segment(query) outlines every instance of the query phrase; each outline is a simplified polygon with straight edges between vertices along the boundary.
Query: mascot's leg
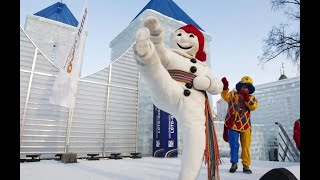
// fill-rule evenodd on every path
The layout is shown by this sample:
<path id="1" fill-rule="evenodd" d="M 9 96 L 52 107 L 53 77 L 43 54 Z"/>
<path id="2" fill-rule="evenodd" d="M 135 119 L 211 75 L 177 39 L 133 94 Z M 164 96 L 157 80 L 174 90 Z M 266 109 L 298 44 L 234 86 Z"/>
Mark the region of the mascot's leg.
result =
<path id="1" fill-rule="evenodd" d="M 171 77 L 167 70 L 163 66 L 155 49 L 154 44 L 150 40 L 150 30 L 146 28 L 142 28 L 137 31 L 136 38 L 136 43 L 134 48 L 136 61 L 137 59 L 138 68 L 143 78 L 147 84 L 150 90 L 154 104 L 159 108 L 173 115 L 175 115 L 177 111 L 179 101 L 183 93 L 182 87 L 174 80 Z"/>
<path id="2" fill-rule="evenodd" d="M 183 123 L 179 123 L 181 124 L 181 130 L 183 145 L 183 149 L 181 163 L 181 169 L 178 180 L 193 180 L 197 179 L 198 175 L 199 175 L 203 160 L 203 158 L 205 147 L 205 126 L 203 125 L 184 125 Z"/>

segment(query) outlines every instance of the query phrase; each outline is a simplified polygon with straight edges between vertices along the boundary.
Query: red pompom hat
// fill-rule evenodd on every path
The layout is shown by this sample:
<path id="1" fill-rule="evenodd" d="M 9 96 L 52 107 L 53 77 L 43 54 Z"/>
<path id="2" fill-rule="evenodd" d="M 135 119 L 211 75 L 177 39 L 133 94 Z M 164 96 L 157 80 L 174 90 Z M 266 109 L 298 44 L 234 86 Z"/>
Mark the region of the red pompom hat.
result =
<path id="1" fill-rule="evenodd" d="M 189 24 L 184 26 L 179 28 L 179 29 L 183 29 L 186 33 L 192 33 L 198 37 L 199 47 L 199 48 L 198 52 L 197 52 L 195 57 L 199 60 L 203 62 L 204 61 L 206 61 L 206 54 L 203 49 L 204 49 L 204 37 L 202 33 L 198 28 L 191 24 Z"/>

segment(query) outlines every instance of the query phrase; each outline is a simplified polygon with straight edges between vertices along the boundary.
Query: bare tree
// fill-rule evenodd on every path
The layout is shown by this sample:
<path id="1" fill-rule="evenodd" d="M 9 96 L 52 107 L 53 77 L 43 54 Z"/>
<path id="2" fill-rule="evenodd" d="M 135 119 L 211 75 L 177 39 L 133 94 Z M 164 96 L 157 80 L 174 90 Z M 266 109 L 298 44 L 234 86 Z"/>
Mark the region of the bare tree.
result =
<path id="1" fill-rule="evenodd" d="M 300 28 L 297 28 L 296 31 L 288 33 L 286 30 L 290 28 L 288 24 L 281 24 L 277 26 L 273 26 L 272 30 L 269 33 L 267 39 L 263 40 L 264 43 L 263 48 L 263 53 L 261 57 L 258 57 L 260 64 L 264 64 L 274 59 L 278 56 L 282 54 L 282 55 L 286 55 L 287 59 L 292 61 L 292 63 L 300 68 Z M 297 21 L 300 25 L 300 0 L 271 0 L 272 10 L 284 10 L 284 12 L 290 20 Z"/>

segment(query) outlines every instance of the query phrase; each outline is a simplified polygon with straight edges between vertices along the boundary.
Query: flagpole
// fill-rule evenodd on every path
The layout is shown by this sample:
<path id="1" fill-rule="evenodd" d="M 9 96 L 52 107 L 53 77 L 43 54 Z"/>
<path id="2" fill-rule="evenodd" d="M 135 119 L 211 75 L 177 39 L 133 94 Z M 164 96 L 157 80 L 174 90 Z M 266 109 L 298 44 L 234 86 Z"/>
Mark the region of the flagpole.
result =
<path id="1" fill-rule="evenodd" d="M 69 114 L 67 124 L 67 132 L 65 144 L 65 153 L 68 153 L 69 151 L 70 139 L 71 129 L 73 116 L 74 108 L 75 100 L 75 96 L 73 99 L 73 104 L 72 102 L 73 106 L 70 108 L 69 109 Z"/>
<path id="2" fill-rule="evenodd" d="M 69 115 L 67 123 L 67 132 L 65 144 L 65 153 L 67 153 L 69 152 L 70 144 L 70 138 L 72 123 L 74 111 L 75 102 L 76 98 L 76 92 L 72 98 L 71 105 L 71 107 L 69 109 Z M 82 51 L 80 52 L 80 56 L 77 57 L 81 57 L 77 60 L 83 59 L 83 51 L 85 43 L 86 32 L 84 31 L 87 29 L 83 29 L 85 36 L 81 37 L 85 39 L 83 39 L 82 47 Z M 82 18 L 82 22 L 87 16 L 87 0 L 86 0 L 84 6 L 84 12 Z M 82 63 L 81 62 L 79 71 L 81 71 L 81 67 Z M 75 75 L 79 78 L 80 74 Z M 79 26 L 78 24 L 78 27 L 81 27 L 81 25 Z M 67 71 L 69 70 L 67 67 Z M 69 64 L 71 62 L 70 60 Z"/>

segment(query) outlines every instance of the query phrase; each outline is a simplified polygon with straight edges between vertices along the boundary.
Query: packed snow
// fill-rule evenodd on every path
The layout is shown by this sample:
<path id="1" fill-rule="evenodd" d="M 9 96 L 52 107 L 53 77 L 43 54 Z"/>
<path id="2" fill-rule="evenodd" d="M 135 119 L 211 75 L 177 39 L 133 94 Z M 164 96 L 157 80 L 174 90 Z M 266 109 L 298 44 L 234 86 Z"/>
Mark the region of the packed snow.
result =
<path id="1" fill-rule="evenodd" d="M 56 160 L 43 160 L 36 162 L 30 162 L 20 163 L 20 180 L 151 180 L 177 180 L 180 167 L 180 158 L 165 158 L 143 157 L 139 159 L 125 158 L 119 160 L 109 159 L 92 160 L 82 159 L 78 159 L 76 163 L 66 163 Z M 246 174 L 242 172 L 241 158 L 238 162 L 238 170 L 234 173 L 229 173 L 230 163 L 229 158 L 225 157 L 221 157 L 222 163 L 219 167 L 220 171 L 220 180 L 257 180 L 270 170 L 276 168 L 287 168 L 296 178 L 300 180 L 300 163 L 288 162 L 264 161 L 252 160 L 250 168 L 254 172 L 251 174 Z M 206 166 L 203 164 L 198 180 L 207 180 Z"/>

